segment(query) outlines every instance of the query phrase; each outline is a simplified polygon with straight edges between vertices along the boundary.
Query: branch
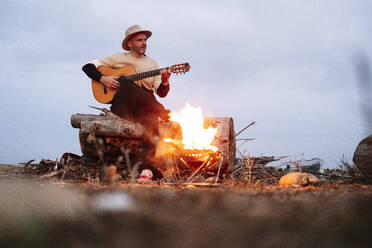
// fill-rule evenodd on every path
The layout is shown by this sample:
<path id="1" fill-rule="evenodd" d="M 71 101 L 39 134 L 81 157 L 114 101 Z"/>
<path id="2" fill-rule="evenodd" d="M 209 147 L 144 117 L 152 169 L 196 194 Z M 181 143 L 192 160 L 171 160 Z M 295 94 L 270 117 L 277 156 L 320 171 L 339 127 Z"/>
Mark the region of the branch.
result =
<path id="1" fill-rule="evenodd" d="M 244 131 L 251 126 L 255 124 L 255 121 L 254 121 L 247 126 L 241 130 L 235 135 L 236 137 Z"/>
<path id="2" fill-rule="evenodd" d="M 243 141 L 238 147 L 238 148 L 245 144 L 249 141 L 256 139 L 254 138 L 252 139 L 237 139 L 237 141 Z"/>
<path id="3" fill-rule="evenodd" d="M 244 138 L 240 139 L 236 139 L 236 141 L 251 141 L 256 139 L 254 138 Z"/>
<path id="4" fill-rule="evenodd" d="M 116 119 L 124 119 L 119 116 L 115 114 L 109 110 L 105 108 L 100 108 L 89 105 L 88 106 L 94 109 L 100 110 L 101 111 L 107 115 L 108 116 L 112 117 Z"/>
<path id="5" fill-rule="evenodd" d="M 60 171 L 54 171 L 48 174 L 46 174 L 42 176 L 40 176 L 41 179 L 50 178 L 56 176 L 62 172 Z"/>

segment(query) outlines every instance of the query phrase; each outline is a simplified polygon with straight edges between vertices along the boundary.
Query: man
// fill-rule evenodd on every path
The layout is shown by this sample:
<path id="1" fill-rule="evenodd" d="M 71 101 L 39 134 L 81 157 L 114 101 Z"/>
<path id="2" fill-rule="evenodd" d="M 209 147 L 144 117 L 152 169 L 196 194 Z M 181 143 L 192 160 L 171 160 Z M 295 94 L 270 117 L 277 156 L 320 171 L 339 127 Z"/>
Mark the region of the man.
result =
<path id="1" fill-rule="evenodd" d="M 159 68 L 158 64 L 152 59 L 145 54 L 147 46 L 147 40 L 152 34 L 149 30 L 145 30 L 137 25 L 129 27 L 126 31 L 126 35 L 122 43 L 122 48 L 130 52 L 120 53 L 116 53 L 101 59 L 97 59 L 89 62 L 82 68 L 89 78 L 99 82 L 110 88 L 118 89 L 111 103 L 111 111 L 116 114 L 124 118 L 140 122 L 145 128 L 144 143 L 145 155 L 150 158 L 155 154 L 156 142 L 154 138 L 158 136 L 158 117 L 168 120 L 168 111 L 155 99 L 154 92 L 161 97 L 165 97 L 168 93 L 170 88 L 169 83 L 170 71 L 165 69 L 161 70 L 161 76 L 157 76 L 148 78 L 134 82 L 122 77 L 118 79 L 112 76 L 103 76 L 96 68 L 100 66 L 108 66 L 114 68 L 119 68 L 125 65 L 129 65 L 133 67 L 137 73 L 153 70 Z"/>

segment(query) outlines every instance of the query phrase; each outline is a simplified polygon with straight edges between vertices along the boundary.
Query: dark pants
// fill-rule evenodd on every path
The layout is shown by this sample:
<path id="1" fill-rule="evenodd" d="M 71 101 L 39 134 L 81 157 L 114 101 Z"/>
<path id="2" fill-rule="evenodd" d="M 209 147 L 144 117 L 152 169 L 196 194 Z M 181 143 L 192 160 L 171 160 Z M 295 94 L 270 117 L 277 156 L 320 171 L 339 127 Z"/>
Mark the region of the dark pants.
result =
<path id="1" fill-rule="evenodd" d="M 159 117 L 166 120 L 168 119 L 168 112 L 164 107 L 164 106 L 157 101 L 152 91 L 138 86 L 132 81 L 128 80 L 124 77 L 120 77 L 119 80 L 120 85 L 112 101 L 111 111 L 121 117 L 141 123 L 145 127 L 144 136 L 144 146 L 145 156 L 148 160 L 155 156 L 156 144 L 154 140 L 154 137 L 159 135 L 158 118 Z"/>

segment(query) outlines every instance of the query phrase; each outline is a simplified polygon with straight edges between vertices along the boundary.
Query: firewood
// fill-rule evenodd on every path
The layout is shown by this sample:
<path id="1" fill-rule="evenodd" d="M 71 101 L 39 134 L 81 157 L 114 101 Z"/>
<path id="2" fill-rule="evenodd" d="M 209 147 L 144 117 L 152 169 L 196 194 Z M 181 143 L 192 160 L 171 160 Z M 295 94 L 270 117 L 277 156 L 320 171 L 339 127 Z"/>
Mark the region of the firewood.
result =
<path id="1" fill-rule="evenodd" d="M 55 171 L 51 172 L 51 173 L 40 176 L 41 180 L 42 179 L 50 178 L 56 176 L 62 172 L 60 171 Z"/>
<path id="2" fill-rule="evenodd" d="M 144 128 L 141 124 L 121 118 L 116 118 L 110 115 L 75 114 L 71 116 L 71 125 L 75 128 L 80 128 L 80 135 L 79 135 L 82 153 L 92 157 L 98 157 L 98 152 L 97 147 L 93 142 L 89 142 L 86 138 L 91 137 L 93 141 L 95 136 L 112 136 L 127 139 L 141 139 L 143 136 Z M 235 162 L 236 144 L 233 120 L 232 118 L 223 117 L 219 118 L 205 118 L 205 126 L 210 126 L 217 127 L 218 131 L 212 144 L 216 146 L 223 157 L 223 161 L 221 171 L 232 171 Z M 160 137 L 166 137 L 170 134 L 175 135 L 176 131 L 179 130 L 179 126 L 174 122 L 169 123 L 161 122 L 159 128 Z M 119 150 L 118 156 L 121 155 Z M 105 147 L 108 144 L 104 144 Z"/>
<path id="3" fill-rule="evenodd" d="M 81 122 L 84 121 L 104 120 L 112 120 L 113 118 L 109 116 L 105 115 L 101 115 L 83 114 L 73 114 L 70 119 L 72 127 L 76 128 L 80 128 L 81 126 Z"/>
<path id="4" fill-rule="evenodd" d="M 222 168 L 224 170 L 232 171 L 235 164 L 236 152 L 236 142 L 233 119 L 226 117 L 219 117 L 215 118 L 205 118 L 205 123 L 214 123 L 218 127 L 218 131 L 212 144 L 216 146 L 220 152 L 223 157 Z"/>
<path id="5" fill-rule="evenodd" d="M 217 184 L 218 180 L 222 165 L 223 159 L 223 157 L 221 157 L 219 165 L 219 167 L 215 181 L 215 184 Z"/>
<path id="6" fill-rule="evenodd" d="M 372 184 L 372 134 L 361 141 L 358 145 L 354 153 L 353 160 L 356 165 L 360 171 L 362 175 L 366 180 L 369 184 Z"/>
<path id="7" fill-rule="evenodd" d="M 93 121 L 81 121 L 81 132 L 88 135 L 93 129 L 96 135 L 115 136 L 131 138 L 143 138 L 144 129 L 142 125 L 138 123 L 133 123 L 128 121 L 108 120 L 97 120 Z"/>
<path id="8" fill-rule="evenodd" d="M 71 125 L 76 128 L 80 128 L 83 134 L 88 134 L 94 129 L 95 134 L 99 135 L 114 136 L 133 138 L 142 138 L 143 136 L 144 129 L 142 125 L 122 118 L 118 119 L 105 115 L 91 115 L 79 114 L 75 114 L 71 116 Z"/>

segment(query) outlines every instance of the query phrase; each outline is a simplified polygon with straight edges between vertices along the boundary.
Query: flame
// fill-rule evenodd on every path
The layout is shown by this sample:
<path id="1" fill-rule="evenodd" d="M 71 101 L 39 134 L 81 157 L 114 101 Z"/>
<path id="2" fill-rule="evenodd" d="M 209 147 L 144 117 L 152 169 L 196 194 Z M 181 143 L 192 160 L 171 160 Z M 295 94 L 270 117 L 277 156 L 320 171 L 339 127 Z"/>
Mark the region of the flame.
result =
<path id="1" fill-rule="evenodd" d="M 209 150 L 218 151 L 217 147 L 211 145 L 217 132 L 217 128 L 209 127 L 206 130 L 204 127 L 204 119 L 202 113 L 201 107 L 193 107 L 187 102 L 185 107 L 179 111 L 170 113 L 170 120 L 174 121 L 179 123 L 182 129 L 182 144 L 184 145 L 184 149 L 188 149 Z M 166 142 L 173 142 L 167 139 Z"/>

